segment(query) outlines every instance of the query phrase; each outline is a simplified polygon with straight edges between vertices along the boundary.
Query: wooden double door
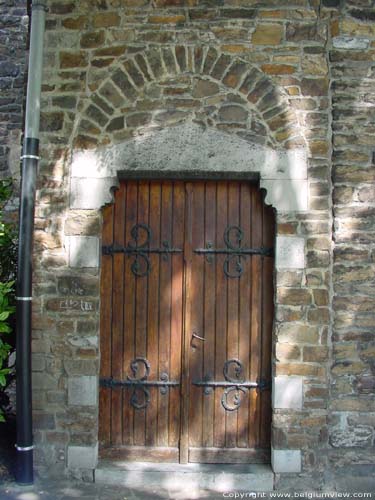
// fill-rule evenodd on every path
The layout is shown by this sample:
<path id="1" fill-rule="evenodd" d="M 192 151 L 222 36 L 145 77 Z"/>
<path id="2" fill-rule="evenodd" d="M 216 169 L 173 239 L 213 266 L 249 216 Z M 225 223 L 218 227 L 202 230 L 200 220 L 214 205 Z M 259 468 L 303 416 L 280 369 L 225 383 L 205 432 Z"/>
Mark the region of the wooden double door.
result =
<path id="1" fill-rule="evenodd" d="M 254 184 L 240 181 L 122 181 L 115 195 L 115 204 L 104 208 L 102 248 L 101 301 L 101 358 L 99 436 L 101 456 L 114 459 L 150 461 L 221 463 L 269 462 L 271 406 L 270 402 L 271 360 L 271 337 L 273 318 L 273 273 L 274 211 L 263 204 L 261 193 Z"/>

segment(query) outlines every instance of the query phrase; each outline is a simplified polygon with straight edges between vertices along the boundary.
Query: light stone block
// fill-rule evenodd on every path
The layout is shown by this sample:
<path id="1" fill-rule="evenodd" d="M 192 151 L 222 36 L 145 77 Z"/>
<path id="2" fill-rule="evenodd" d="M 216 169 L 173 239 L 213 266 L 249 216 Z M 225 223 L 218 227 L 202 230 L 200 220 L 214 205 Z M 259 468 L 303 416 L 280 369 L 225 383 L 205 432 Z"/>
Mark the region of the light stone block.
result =
<path id="1" fill-rule="evenodd" d="M 97 406 L 97 394 L 98 390 L 97 385 L 97 376 L 81 376 L 79 377 L 70 377 L 68 380 L 68 405 L 89 406 Z"/>
<path id="2" fill-rule="evenodd" d="M 367 49 L 370 43 L 369 39 L 361 37 L 339 36 L 332 38 L 333 47 L 337 49 L 352 50 L 358 50 Z"/>
<path id="3" fill-rule="evenodd" d="M 271 462 L 274 473 L 297 473 L 301 472 L 301 450 L 281 450 L 271 448 Z"/>
<path id="4" fill-rule="evenodd" d="M 295 237 L 291 236 L 278 236 L 276 242 L 276 269 L 305 269 L 305 242 L 304 238 Z"/>
<path id="5" fill-rule="evenodd" d="M 301 409 L 303 402 L 303 381 L 302 377 L 278 376 L 274 378 L 272 396 L 273 409 Z"/>
<path id="6" fill-rule="evenodd" d="M 70 196 L 70 208 L 75 209 L 95 210 L 100 208 L 109 203 L 113 203 L 113 190 L 118 184 L 118 179 L 111 177 L 85 178 L 71 177 Z"/>
<path id="7" fill-rule="evenodd" d="M 99 266 L 99 238 L 88 236 L 67 236 L 65 239 L 69 254 L 69 267 L 86 268 L 95 268 Z"/>
<path id="8" fill-rule="evenodd" d="M 274 207 L 280 212 L 292 212 L 307 211 L 308 207 L 308 184 L 307 180 L 294 180 L 290 179 L 286 180 L 265 180 L 261 177 L 260 187 L 266 189 L 267 193 L 265 200 L 266 204 L 272 205 Z"/>
<path id="9" fill-rule="evenodd" d="M 98 460 L 98 445 L 93 446 L 68 446 L 68 469 L 93 469 L 97 466 Z"/>

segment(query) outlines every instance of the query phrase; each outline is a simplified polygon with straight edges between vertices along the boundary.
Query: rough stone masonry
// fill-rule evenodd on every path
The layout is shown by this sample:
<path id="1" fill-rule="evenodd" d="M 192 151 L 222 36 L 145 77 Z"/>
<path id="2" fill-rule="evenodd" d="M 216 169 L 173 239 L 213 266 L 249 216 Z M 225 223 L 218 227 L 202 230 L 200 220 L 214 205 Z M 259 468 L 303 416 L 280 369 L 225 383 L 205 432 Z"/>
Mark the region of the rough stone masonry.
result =
<path id="1" fill-rule="evenodd" d="M 99 243 L 101 234 L 101 207 L 110 201 L 110 190 L 120 169 L 143 169 L 146 150 L 151 167 L 155 143 L 166 159 L 176 130 L 187 130 L 194 147 L 200 134 L 209 148 L 221 142 L 232 151 L 243 151 L 244 165 L 259 165 L 261 184 L 267 191 L 266 201 L 277 209 L 277 252 L 275 276 L 275 300 L 272 453 L 276 489 L 374 491 L 374 485 L 374 294 L 374 133 L 375 9 L 372 0 L 86 0 L 78 1 L 50 1 L 47 24 L 42 106 L 42 157 L 36 216 L 33 354 L 33 383 L 36 450 L 38 469 L 47 474 L 66 472 L 88 474 L 96 466 L 98 425 L 97 386 L 99 365 L 100 275 Z M 280 164 L 295 155 L 306 160 L 271 172 L 255 158 L 272 158 Z M 13 159 L 8 156 L 7 167 L 14 171 Z M 289 389 L 294 397 L 282 397 Z M 104 158 L 114 160 L 110 168 Z M 18 81 L 16 73 L 9 82 Z"/>

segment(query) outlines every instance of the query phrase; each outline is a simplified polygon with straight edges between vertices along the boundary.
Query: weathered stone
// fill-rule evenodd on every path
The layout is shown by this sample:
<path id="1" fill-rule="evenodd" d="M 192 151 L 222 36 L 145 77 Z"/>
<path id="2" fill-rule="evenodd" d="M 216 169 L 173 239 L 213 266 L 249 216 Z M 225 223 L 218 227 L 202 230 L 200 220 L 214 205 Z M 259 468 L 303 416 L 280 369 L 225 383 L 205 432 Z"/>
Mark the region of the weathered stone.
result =
<path id="1" fill-rule="evenodd" d="M 293 323 L 284 323 L 277 326 L 277 334 L 279 342 L 284 343 L 299 343 L 316 344 L 319 338 L 319 329 L 315 326 L 308 326 L 301 324 L 300 325 Z"/>
<path id="2" fill-rule="evenodd" d="M 162 63 L 161 54 L 159 50 L 155 48 L 150 50 L 147 55 L 147 60 L 155 77 L 158 78 L 162 76 L 163 72 L 163 67 Z"/>
<path id="3" fill-rule="evenodd" d="M 245 63 L 239 61 L 235 63 L 234 62 L 225 75 L 223 79 L 223 83 L 227 86 L 233 88 L 238 87 L 240 83 L 242 78 L 245 74 L 248 69 L 248 65 Z"/>
<path id="4" fill-rule="evenodd" d="M 135 114 L 127 116 L 126 121 L 128 127 L 134 127 L 143 126 L 150 122 L 152 116 L 148 113 L 135 113 Z"/>
<path id="5" fill-rule="evenodd" d="M 213 65 L 216 60 L 218 56 L 218 53 L 216 49 L 212 47 L 210 47 L 208 51 L 204 60 L 204 63 L 202 71 L 206 74 L 209 74 L 212 69 Z"/>
<path id="6" fill-rule="evenodd" d="M 84 33 L 81 37 L 80 44 L 82 48 L 92 48 L 99 47 L 104 43 L 105 37 L 105 33 L 102 29 L 101 31 L 97 31 Z"/>
<path id="7" fill-rule="evenodd" d="M 286 40 L 292 42 L 310 41 L 316 39 L 318 35 L 318 26 L 316 23 L 312 24 L 292 23 L 287 23 L 286 30 Z"/>
<path id="8" fill-rule="evenodd" d="M 175 49 L 175 53 L 177 61 L 179 67 L 182 72 L 186 70 L 187 66 L 187 63 L 186 58 L 187 54 L 184 46 L 177 46 Z"/>
<path id="9" fill-rule="evenodd" d="M 278 299 L 281 304 L 296 305 L 309 305 L 312 301 L 311 292 L 307 289 L 280 288 L 277 292 Z"/>
<path id="10" fill-rule="evenodd" d="M 168 73 L 172 75 L 176 74 L 176 70 L 177 71 L 175 58 L 171 48 L 163 48 L 162 51 L 162 55 L 164 63 Z"/>
<path id="11" fill-rule="evenodd" d="M 101 27 L 106 28 L 114 26 L 118 26 L 120 23 L 121 19 L 118 13 L 116 12 L 100 12 L 102 13 L 95 14 L 93 17 L 93 26 L 97 28 Z"/>
<path id="12" fill-rule="evenodd" d="M 261 66 L 261 68 L 264 73 L 272 75 L 278 75 L 291 74 L 295 72 L 296 70 L 295 66 L 290 65 L 286 64 L 265 64 Z"/>
<path id="13" fill-rule="evenodd" d="M 373 437 L 373 428 L 366 426 L 358 426 L 354 427 L 346 427 L 342 429 L 335 429 L 331 434 L 329 440 L 331 445 L 336 448 L 347 447 L 365 447 L 371 445 Z"/>
<path id="14" fill-rule="evenodd" d="M 58 290 L 61 295 L 66 296 L 98 296 L 99 287 L 98 280 L 94 278 L 87 278 L 80 276 L 63 276 L 58 278 Z"/>
<path id="15" fill-rule="evenodd" d="M 122 56 L 127 50 L 127 46 L 125 45 L 111 45 L 111 46 L 98 49 L 94 50 L 93 54 L 98 57 L 120 56 Z"/>
<path id="16" fill-rule="evenodd" d="M 77 68 L 84 67 L 88 65 L 88 60 L 86 52 L 81 51 L 76 53 L 64 52 L 60 52 L 60 68 L 64 69 L 67 68 Z"/>
<path id="17" fill-rule="evenodd" d="M 248 114 L 247 110 L 240 106 L 236 105 L 228 105 L 220 108 L 218 115 L 220 120 L 224 121 L 235 122 L 244 122 L 248 119 Z"/>
<path id="18" fill-rule="evenodd" d="M 124 63 L 124 67 L 128 74 L 132 79 L 136 86 L 142 86 L 145 82 L 144 78 L 135 65 L 133 61 L 128 60 Z"/>
<path id="19" fill-rule="evenodd" d="M 167 123 L 178 122 L 185 119 L 187 115 L 187 113 L 183 111 L 177 110 L 170 110 L 168 111 L 164 111 L 159 113 L 155 116 L 155 120 L 159 123 Z"/>
<path id="20" fill-rule="evenodd" d="M 279 376 L 284 375 L 293 376 L 325 378 L 325 368 L 320 365 L 307 364 L 301 363 L 290 363 L 286 364 L 276 364 L 276 375 Z"/>
<path id="21" fill-rule="evenodd" d="M 303 95 L 308 96 L 322 96 L 327 95 L 328 91 L 329 82 L 327 78 L 303 78 L 301 81 L 301 90 Z"/>
<path id="22" fill-rule="evenodd" d="M 80 16 L 76 17 L 66 18 L 62 20 L 62 26 L 67 29 L 78 30 L 82 30 L 86 28 L 88 24 L 88 20 L 87 16 Z"/>
<path id="23" fill-rule="evenodd" d="M 122 130 L 124 127 L 124 118 L 125 117 L 121 116 L 111 120 L 109 124 L 107 125 L 106 130 L 108 132 L 112 132 L 118 130 Z"/>
<path id="24" fill-rule="evenodd" d="M 116 89 L 110 82 L 108 82 L 103 86 L 101 87 L 99 91 L 102 96 L 106 98 L 109 102 L 113 104 L 115 108 L 120 106 L 124 104 L 124 99 Z"/>
<path id="25" fill-rule="evenodd" d="M 300 349 L 297 345 L 289 344 L 278 344 L 276 348 L 276 359 L 280 361 L 293 360 L 300 360 L 301 354 Z"/>
<path id="26" fill-rule="evenodd" d="M 136 95 L 136 91 L 134 87 L 133 87 L 128 78 L 124 72 L 120 70 L 117 70 L 112 77 L 113 81 L 126 97 L 130 99 L 134 99 Z"/>
<path id="27" fill-rule="evenodd" d="M 211 72 L 211 76 L 217 80 L 221 80 L 221 79 L 228 68 L 232 61 L 231 57 L 227 55 L 223 54 L 222 54 L 216 62 L 213 67 Z"/>
<path id="28" fill-rule="evenodd" d="M 40 130 L 43 132 L 53 132 L 61 130 L 63 126 L 64 120 L 64 114 L 61 112 L 42 112 L 40 122 Z"/>
<path id="29" fill-rule="evenodd" d="M 93 105 L 91 105 L 86 109 L 85 114 L 100 126 L 105 126 L 109 120 L 107 116 L 97 107 Z"/>
<path id="30" fill-rule="evenodd" d="M 218 84 L 215 83 L 207 80 L 198 80 L 195 85 L 192 93 L 193 97 L 197 98 L 206 97 L 210 96 L 215 95 L 220 91 Z"/>
<path id="31" fill-rule="evenodd" d="M 77 104 L 77 98 L 74 96 L 63 96 L 59 97 L 53 97 L 52 100 L 52 104 L 55 106 L 65 109 L 75 109 Z"/>
<path id="32" fill-rule="evenodd" d="M 282 24 L 258 24 L 253 34 L 252 33 L 251 41 L 253 45 L 279 45 L 281 42 L 284 34 L 284 30 Z"/>
<path id="33" fill-rule="evenodd" d="M 303 361 L 310 362 L 323 362 L 328 361 L 328 356 L 329 352 L 327 347 L 319 346 L 315 347 L 311 346 L 305 346 L 303 349 Z"/>

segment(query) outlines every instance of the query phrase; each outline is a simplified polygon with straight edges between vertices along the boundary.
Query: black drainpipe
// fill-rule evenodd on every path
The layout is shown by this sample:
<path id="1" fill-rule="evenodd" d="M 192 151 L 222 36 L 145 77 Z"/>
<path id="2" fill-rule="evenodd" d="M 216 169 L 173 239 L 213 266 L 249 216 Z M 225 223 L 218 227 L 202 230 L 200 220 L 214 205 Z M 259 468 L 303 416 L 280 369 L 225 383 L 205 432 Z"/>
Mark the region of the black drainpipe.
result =
<path id="1" fill-rule="evenodd" d="M 33 483 L 33 446 L 32 413 L 31 366 L 31 324 L 32 302 L 32 267 L 34 216 L 36 182 L 39 157 L 39 130 L 43 48 L 43 39 L 45 26 L 46 0 L 35 0 L 32 5 L 28 74 L 25 127 L 22 157 L 21 187 L 19 221 L 18 266 L 16 290 L 16 386 L 17 458 L 16 479 L 17 483 L 24 485 Z"/>

